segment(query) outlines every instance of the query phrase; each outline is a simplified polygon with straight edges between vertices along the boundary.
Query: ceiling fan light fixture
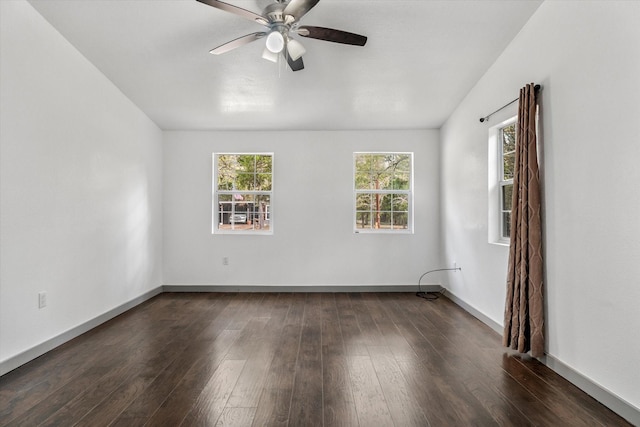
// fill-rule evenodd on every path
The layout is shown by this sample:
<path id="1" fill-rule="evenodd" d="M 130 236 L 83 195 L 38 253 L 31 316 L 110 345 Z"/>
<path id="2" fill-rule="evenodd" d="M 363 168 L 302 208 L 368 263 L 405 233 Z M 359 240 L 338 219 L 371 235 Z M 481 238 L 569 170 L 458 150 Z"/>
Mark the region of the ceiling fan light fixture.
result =
<path id="1" fill-rule="evenodd" d="M 262 58 L 272 62 L 277 63 L 278 61 L 279 54 L 271 52 L 268 48 L 265 47 L 262 54 Z"/>
<path id="2" fill-rule="evenodd" d="M 276 54 L 281 52 L 283 49 L 285 44 L 283 35 L 277 30 L 271 32 L 267 37 L 266 44 L 266 48 L 271 52 Z"/>
<path id="3" fill-rule="evenodd" d="M 289 39 L 287 42 L 287 51 L 290 57 L 295 61 L 299 59 L 303 55 L 306 53 L 306 49 L 304 47 L 301 43 L 294 39 Z"/>

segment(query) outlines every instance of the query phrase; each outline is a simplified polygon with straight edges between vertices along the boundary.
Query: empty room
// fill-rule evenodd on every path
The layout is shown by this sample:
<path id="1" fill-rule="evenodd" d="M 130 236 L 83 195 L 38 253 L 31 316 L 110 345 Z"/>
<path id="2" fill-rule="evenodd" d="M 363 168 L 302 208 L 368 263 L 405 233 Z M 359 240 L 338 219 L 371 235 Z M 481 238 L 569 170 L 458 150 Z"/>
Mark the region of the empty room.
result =
<path id="1" fill-rule="evenodd" d="M 640 1 L 596 0 L 287 0 L 0 0 L 0 426 L 252 426 L 640 426 L 640 188 Z"/>

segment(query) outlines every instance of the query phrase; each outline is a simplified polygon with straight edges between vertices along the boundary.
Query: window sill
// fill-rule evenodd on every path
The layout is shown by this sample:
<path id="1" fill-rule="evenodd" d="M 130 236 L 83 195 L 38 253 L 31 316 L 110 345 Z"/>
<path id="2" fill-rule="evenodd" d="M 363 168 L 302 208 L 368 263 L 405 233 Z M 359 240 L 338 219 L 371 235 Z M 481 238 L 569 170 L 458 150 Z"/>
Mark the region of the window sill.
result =
<path id="1" fill-rule="evenodd" d="M 217 230 L 212 233 L 212 235 L 245 235 L 243 236 L 252 235 L 258 235 L 262 236 L 269 235 L 273 235 L 273 231 L 219 231 Z"/>
<path id="2" fill-rule="evenodd" d="M 392 230 L 367 230 L 357 229 L 359 230 L 354 230 L 353 234 L 357 234 L 380 235 L 401 235 L 414 234 L 413 230 L 404 229 Z"/>

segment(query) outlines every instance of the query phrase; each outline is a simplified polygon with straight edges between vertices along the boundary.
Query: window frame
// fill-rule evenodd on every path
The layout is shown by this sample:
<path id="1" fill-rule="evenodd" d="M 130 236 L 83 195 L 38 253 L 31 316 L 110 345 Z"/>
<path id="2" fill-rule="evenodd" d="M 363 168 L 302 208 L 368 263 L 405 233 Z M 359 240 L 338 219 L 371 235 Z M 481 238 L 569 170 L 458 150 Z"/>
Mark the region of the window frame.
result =
<path id="1" fill-rule="evenodd" d="M 510 235 L 505 237 L 505 231 L 510 230 L 510 224 L 505 224 L 505 213 L 509 213 L 509 217 L 510 219 L 511 209 L 505 209 L 504 203 L 505 199 L 503 195 L 506 187 L 511 186 L 513 191 L 513 177 L 505 180 L 504 171 L 504 159 L 506 154 L 514 154 L 514 171 L 515 169 L 515 156 L 518 130 L 517 127 L 517 116 L 504 122 L 503 126 L 499 127 L 498 132 L 498 168 L 499 204 L 500 213 L 499 218 L 499 240 L 503 242 L 510 242 Z M 513 125 L 514 127 L 514 151 L 506 153 L 504 151 L 504 129 Z"/>
<path id="2" fill-rule="evenodd" d="M 413 152 L 379 151 L 359 151 L 353 153 L 353 173 L 352 177 L 353 193 L 352 199 L 353 203 L 352 225 L 354 234 L 414 234 L 414 177 L 415 161 Z M 404 155 L 408 156 L 410 160 L 409 177 L 408 184 L 409 190 L 391 189 L 373 189 L 369 188 L 358 189 L 356 180 L 357 166 L 357 158 L 362 155 Z M 383 228 L 378 229 L 372 228 L 358 228 L 358 212 L 358 195 L 375 194 L 388 195 L 399 194 L 406 195 L 408 204 L 407 213 L 407 224 L 406 228 L 391 228 L 387 229 Z"/>
<path id="3" fill-rule="evenodd" d="M 488 226 L 489 242 L 501 245 L 510 245 L 510 236 L 505 236 L 504 233 L 510 225 L 505 222 L 505 212 L 510 214 L 511 210 L 504 209 L 504 200 L 503 193 L 505 188 L 510 185 L 513 186 L 513 178 L 508 179 L 504 179 L 504 162 L 503 141 L 504 129 L 515 124 L 515 138 L 517 139 L 518 130 L 517 123 L 517 114 L 490 128 L 489 131 L 489 161 L 488 165 L 489 171 L 489 222 Z"/>
<path id="4" fill-rule="evenodd" d="M 211 207 L 212 211 L 211 224 L 212 230 L 212 234 L 229 235 L 272 235 L 274 231 L 273 213 L 274 193 L 274 173 L 275 157 L 273 152 L 214 152 L 212 155 L 212 203 Z M 252 190 L 222 189 L 218 188 L 219 180 L 218 160 L 220 156 L 271 156 L 271 183 L 270 190 Z M 230 220 L 230 229 L 220 228 L 220 213 L 225 211 L 220 209 L 220 202 L 220 195 L 230 195 L 232 198 L 236 195 L 269 196 L 269 202 L 264 212 L 265 218 L 268 223 L 268 229 L 255 229 L 252 222 L 252 228 L 247 229 L 245 228 L 235 229 L 235 222 Z M 230 212 L 230 216 L 234 217 L 235 207 L 235 203 L 231 202 L 232 208 Z"/>

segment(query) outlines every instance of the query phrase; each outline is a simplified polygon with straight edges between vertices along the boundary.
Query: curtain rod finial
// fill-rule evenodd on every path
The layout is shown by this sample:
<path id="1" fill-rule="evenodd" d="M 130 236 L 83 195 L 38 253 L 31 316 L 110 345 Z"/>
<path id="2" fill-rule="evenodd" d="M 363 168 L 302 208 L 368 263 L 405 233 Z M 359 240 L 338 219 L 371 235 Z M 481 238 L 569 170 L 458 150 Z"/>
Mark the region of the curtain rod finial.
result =
<path id="1" fill-rule="evenodd" d="M 482 118 L 481 118 L 478 120 L 482 123 L 488 119 L 484 117 Z"/>

